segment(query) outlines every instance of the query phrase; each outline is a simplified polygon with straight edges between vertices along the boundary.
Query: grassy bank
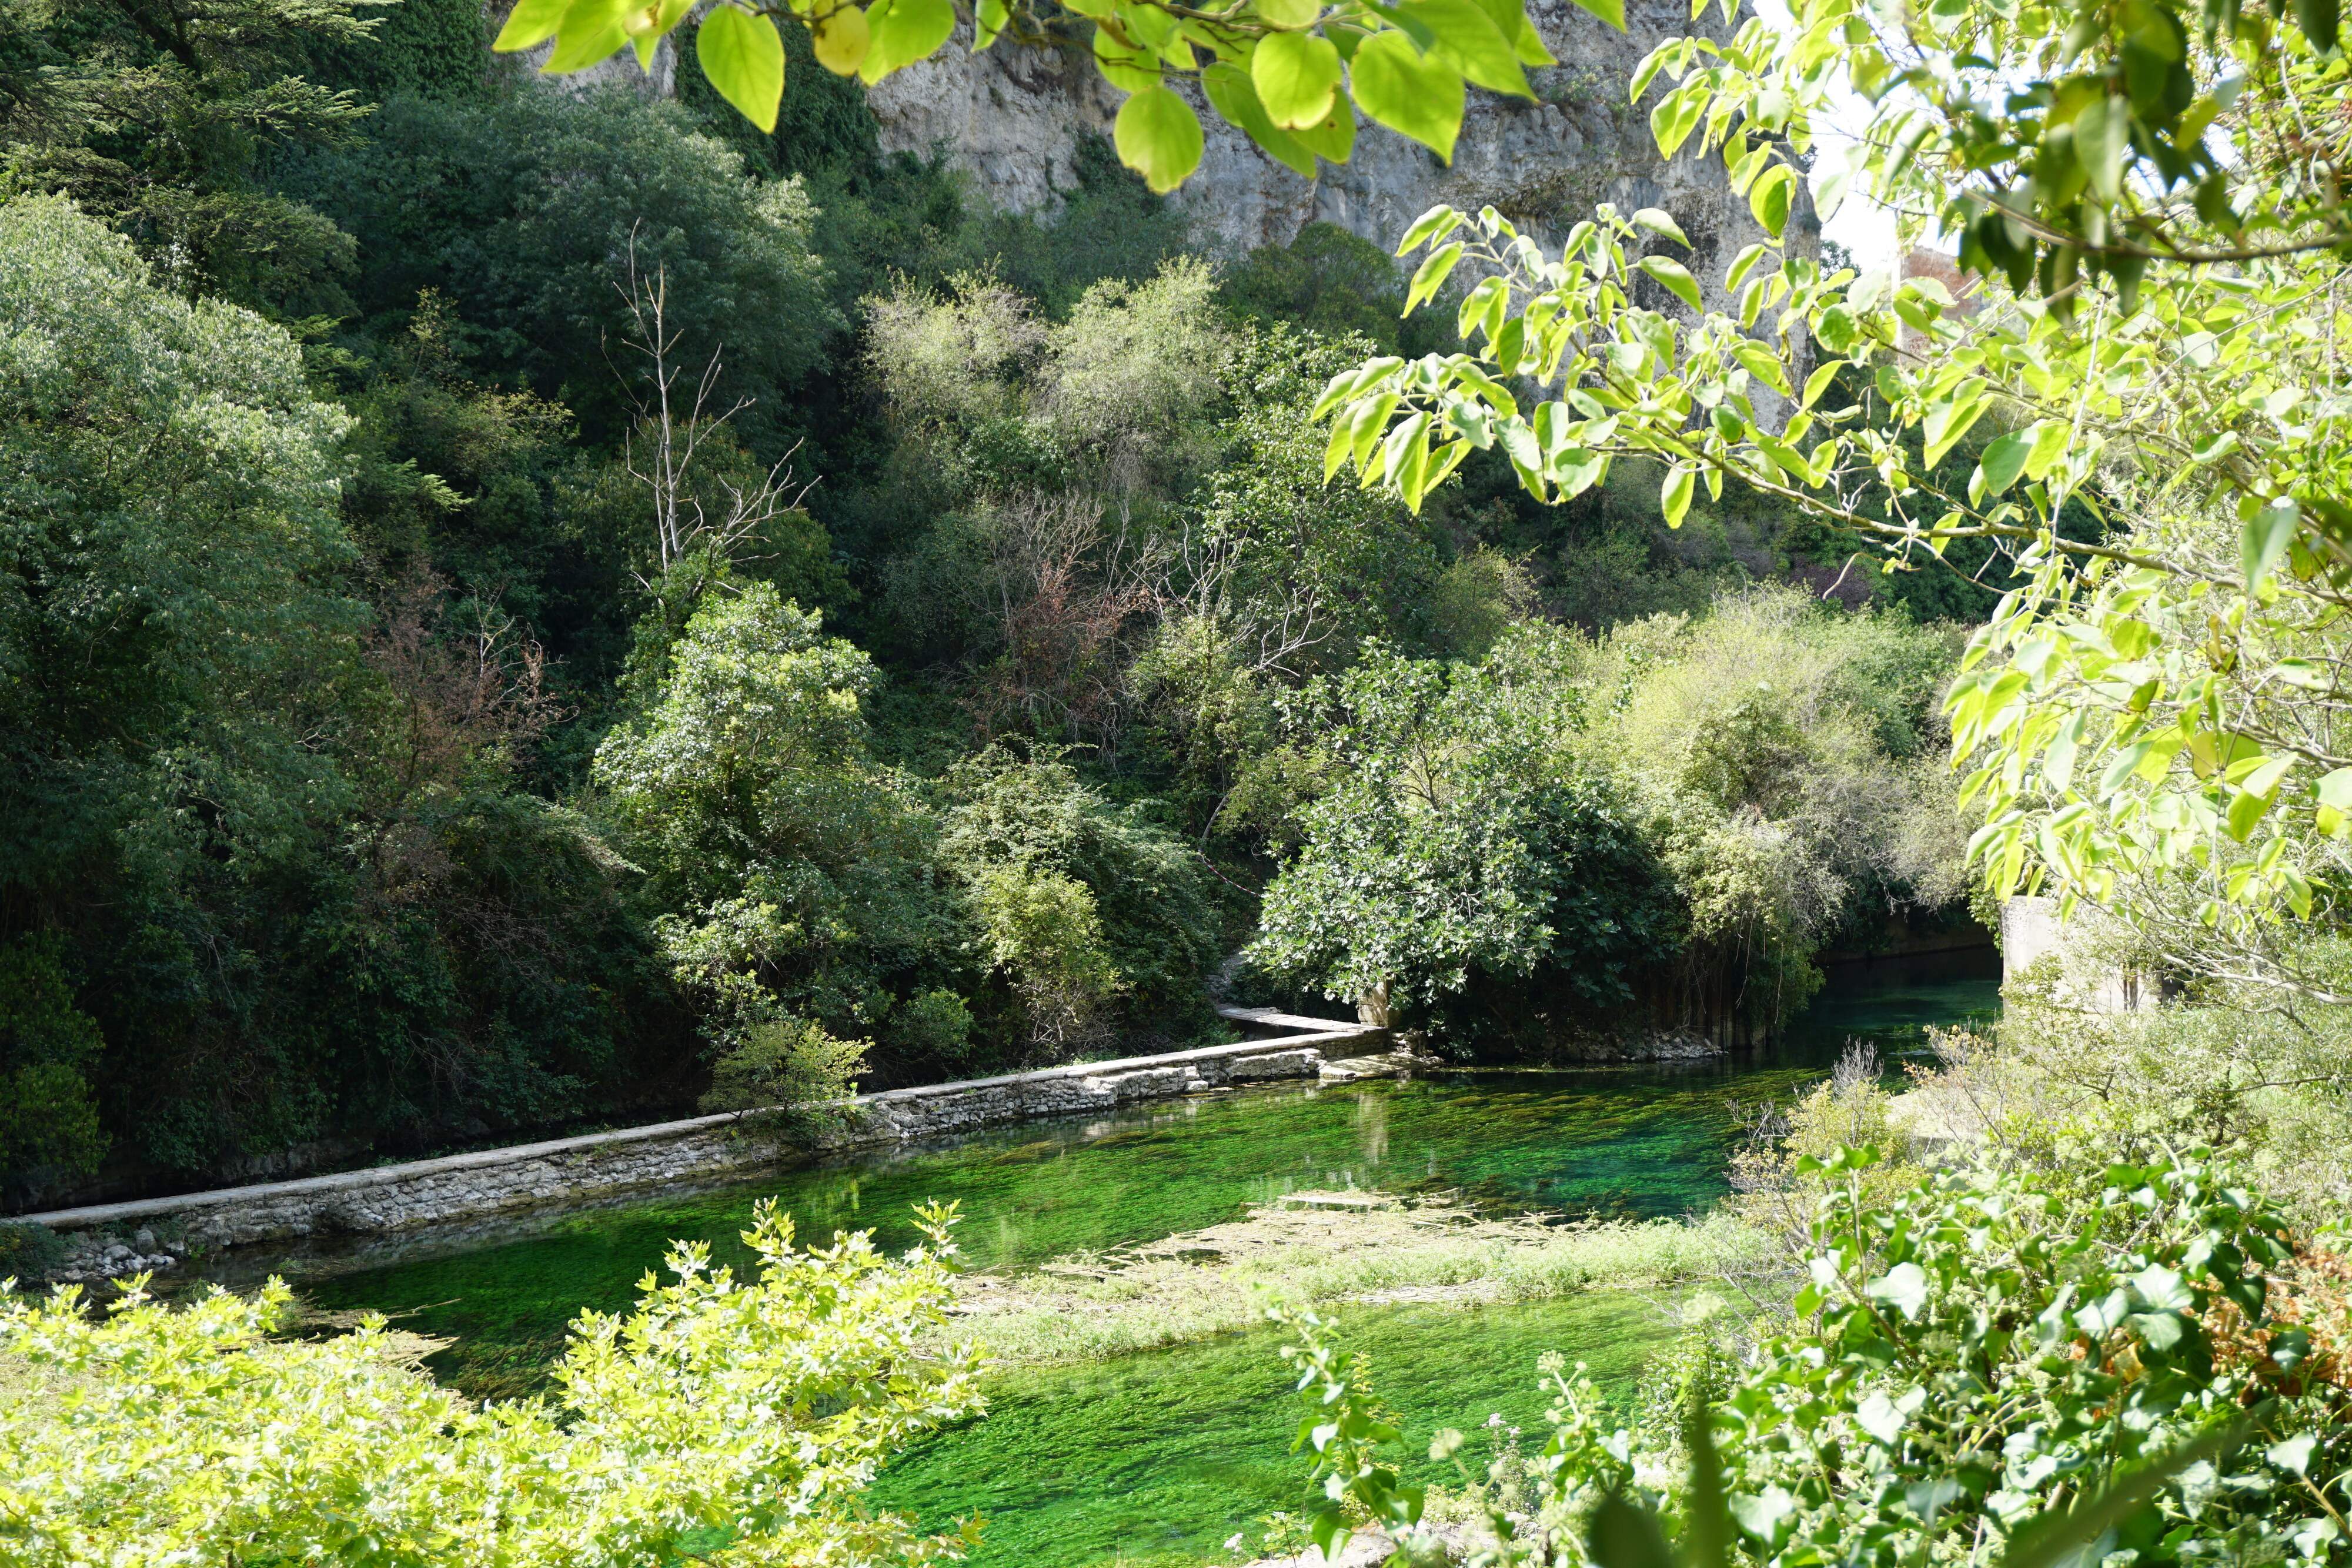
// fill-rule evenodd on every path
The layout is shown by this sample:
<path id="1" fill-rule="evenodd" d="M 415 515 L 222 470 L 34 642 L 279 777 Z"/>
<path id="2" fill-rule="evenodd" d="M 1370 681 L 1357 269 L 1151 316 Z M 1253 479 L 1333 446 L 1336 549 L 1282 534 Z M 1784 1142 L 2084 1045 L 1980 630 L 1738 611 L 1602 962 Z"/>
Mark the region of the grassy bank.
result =
<path id="1" fill-rule="evenodd" d="M 1032 1364 L 1104 1358 L 1211 1337 L 1259 1322 L 1265 1305 L 1278 1299 L 1299 1304 L 1519 1301 L 1570 1295 L 1590 1290 L 1663 1288 L 1768 1270 L 1779 1254 L 1764 1233 L 1725 1216 L 1697 1221 L 1549 1226 L 1534 1219 L 1484 1220 L 1457 1209 L 1423 1207 L 1343 1212 L 1276 1208 L 1118 1254 L 1070 1258 L 1014 1277 L 973 1276 L 964 1282 L 955 1330 L 1006 1363 Z"/>

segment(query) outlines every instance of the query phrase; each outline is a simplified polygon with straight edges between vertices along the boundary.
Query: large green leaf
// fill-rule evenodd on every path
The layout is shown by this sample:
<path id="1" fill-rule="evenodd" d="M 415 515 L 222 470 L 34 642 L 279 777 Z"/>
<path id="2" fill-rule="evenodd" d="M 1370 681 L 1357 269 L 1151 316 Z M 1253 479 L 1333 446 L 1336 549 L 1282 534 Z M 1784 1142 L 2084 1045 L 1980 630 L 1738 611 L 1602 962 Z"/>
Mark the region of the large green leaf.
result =
<path id="1" fill-rule="evenodd" d="M 2339 0 L 2296 0 L 2297 21 L 2315 49 L 2324 54 L 2336 47 L 2339 34 Z"/>
<path id="2" fill-rule="evenodd" d="M 2053 471 L 2067 450 L 2072 434 L 2069 424 L 2055 419 L 2040 422 L 2034 428 L 2033 441 L 2025 461 L 2024 475 L 2030 480 L 2041 480 Z"/>
<path id="3" fill-rule="evenodd" d="M 1632 219 L 1637 225 L 1674 240 L 1687 249 L 1692 244 L 1671 214 L 1660 208 L 1646 207 L 1634 212 Z"/>
<path id="4" fill-rule="evenodd" d="M 774 131 L 784 78 L 784 50 L 773 23 L 729 4 L 715 7 L 701 22 L 697 36 L 697 58 L 710 86 L 762 131 Z"/>
<path id="5" fill-rule="evenodd" d="M 1696 278 L 1679 263 L 1663 256 L 1644 256 L 1637 262 L 1637 267 L 1696 310 L 1702 307 L 1701 296 Z"/>
<path id="6" fill-rule="evenodd" d="M 1424 212 L 1409 229 L 1394 253 L 1401 257 L 1422 246 L 1444 238 L 1464 222 L 1463 214 L 1449 205 L 1440 204 Z"/>
<path id="7" fill-rule="evenodd" d="M 1662 157 L 1671 159 L 1681 145 L 1698 126 L 1705 115 L 1706 97 L 1686 86 L 1660 99 L 1651 111 L 1650 121 L 1654 138 Z"/>
<path id="8" fill-rule="evenodd" d="M 1979 466 L 1979 481 L 1970 486 L 1972 496 L 1999 495 L 2006 492 L 2023 472 L 2034 444 L 2036 431 L 2031 428 L 2007 434 L 1987 445 Z"/>
<path id="9" fill-rule="evenodd" d="M 1593 1511 L 1588 1529 L 1586 1554 L 1596 1568 L 1674 1568 L 1674 1559 L 1654 1516 L 1612 1493 L 1604 1497 Z"/>
<path id="10" fill-rule="evenodd" d="M 1606 476 L 1607 456 L 1581 447 L 1570 446 L 1555 454 L 1550 464 L 1551 474 L 1564 497 L 1580 495 Z"/>
<path id="11" fill-rule="evenodd" d="M 1341 80 L 1341 62 L 1335 45 L 1308 32 L 1276 33 L 1260 40 L 1250 57 L 1250 78 L 1261 104 L 1276 126 L 1286 130 L 1316 124 L 1330 117 L 1334 97 Z"/>
<path id="12" fill-rule="evenodd" d="M 2242 526 L 2241 542 L 2242 566 L 2246 591 L 2252 592 L 2268 575 L 2294 537 L 2300 511 L 2293 499 L 2284 499 L 2256 511 Z"/>
<path id="13" fill-rule="evenodd" d="M 624 33 L 630 37 L 640 67 L 650 74 L 653 58 L 662 38 L 694 9 L 694 0 L 658 0 L 656 5 L 629 10 L 625 16 Z M 854 6 L 845 6 L 835 16 L 848 19 L 858 31 L 860 49 L 863 46 L 863 15 Z M 820 45 L 819 56 L 824 58 L 824 49 Z"/>
<path id="14" fill-rule="evenodd" d="M 1693 497 L 1695 470 L 1678 465 L 1669 473 L 1662 486 L 1661 508 L 1669 528 L 1678 528 L 1684 520 Z"/>
<path id="15" fill-rule="evenodd" d="M 1120 110 L 1114 125 L 1114 142 L 1124 164 L 1139 172 L 1154 193 L 1171 192 L 1198 167 L 1205 145 L 1202 130 L 1192 107 L 1166 87 L 1154 87 L 1131 95 Z"/>
<path id="16" fill-rule="evenodd" d="M 1091 45 L 1097 67 L 1106 79 L 1122 90 L 1132 93 L 1160 85 L 1162 75 L 1156 53 L 1125 44 L 1107 28 L 1097 26 Z"/>
<path id="17" fill-rule="evenodd" d="M 1924 459 L 1931 466 L 1938 463 L 1969 431 L 1990 405 L 1990 399 L 1980 383 L 1969 382 L 1957 389 L 1945 400 L 1933 406 L 1923 424 Z"/>
<path id="18" fill-rule="evenodd" d="M 1258 98 L 1248 73 L 1233 62 L 1216 61 L 1203 68 L 1201 78 L 1204 91 L 1215 111 L 1229 123 L 1244 131 L 1265 152 L 1305 178 L 1315 176 L 1315 155 L 1299 138 L 1275 126 Z"/>
<path id="19" fill-rule="evenodd" d="M 1401 31 L 1384 30 L 1360 45 L 1349 69 L 1354 102 L 1377 122 L 1427 146 L 1450 163 L 1465 110 L 1465 91 L 1462 75 L 1444 63 L 1425 57 Z"/>
<path id="20" fill-rule="evenodd" d="M 902 67 L 929 57 L 945 43 L 954 29 L 955 15 L 950 0 L 878 0 L 866 11 L 870 35 L 869 47 L 858 72 L 861 80 L 870 87 Z"/>
<path id="21" fill-rule="evenodd" d="M 625 0 L 574 0 L 564 13 L 554 47 L 541 69 L 544 74 L 565 74 L 597 64 L 618 51 L 628 41 L 622 26 Z"/>
<path id="22" fill-rule="evenodd" d="M 1409 0 L 1396 8 L 1399 15 L 1427 28 L 1434 39 L 1427 53 L 1434 59 L 1453 68 L 1472 82 L 1495 91 L 1533 99 L 1511 38 L 1499 29 L 1477 0 Z"/>
<path id="23" fill-rule="evenodd" d="M 1344 93 L 1336 93 L 1331 109 L 1323 120 L 1313 124 L 1300 126 L 1290 133 L 1309 152 L 1335 163 L 1345 163 L 1351 153 L 1356 126 L 1354 110 Z"/>
<path id="24" fill-rule="evenodd" d="M 1409 284 L 1408 294 L 1403 314 L 1409 315 L 1422 301 L 1433 296 L 1444 284 L 1465 250 L 1465 242 L 1454 241 L 1433 249 L 1417 268 Z"/>
<path id="25" fill-rule="evenodd" d="M 1511 35 L 1516 56 L 1523 65 L 1534 67 L 1549 67 L 1559 63 L 1557 57 L 1550 52 L 1530 19 L 1522 13 Z"/>
<path id="26" fill-rule="evenodd" d="M 1750 190 L 1748 198 L 1752 214 L 1771 237 L 1780 239 L 1786 225 L 1795 183 L 1795 173 L 1787 164 L 1776 163 L 1763 172 Z"/>
<path id="27" fill-rule="evenodd" d="M 1929 1280 L 1917 1263 L 1906 1261 L 1895 1265 L 1885 1274 L 1865 1282 L 1863 1292 L 1871 1299 L 1892 1306 L 1908 1321 L 1916 1321 L 1927 1304 L 1929 1295 Z"/>
<path id="28" fill-rule="evenodd" d="M 2128 148 L 2130 110 L 2126 99 L 2102 97 L 2092 99 L 2073 120 L 2074 144 L 2079 160 L 2088 175 L 2094 190 L 2101 199 L 2111 204 L 2119 198 L 2123 160 Z"/>
<path id="29" fill-rule="evenodd" d="M 520 0 L 510 13 L 492 46 L 496 52 L 514 52 L 528 49 L 555 35 L 572 0 Z"/>

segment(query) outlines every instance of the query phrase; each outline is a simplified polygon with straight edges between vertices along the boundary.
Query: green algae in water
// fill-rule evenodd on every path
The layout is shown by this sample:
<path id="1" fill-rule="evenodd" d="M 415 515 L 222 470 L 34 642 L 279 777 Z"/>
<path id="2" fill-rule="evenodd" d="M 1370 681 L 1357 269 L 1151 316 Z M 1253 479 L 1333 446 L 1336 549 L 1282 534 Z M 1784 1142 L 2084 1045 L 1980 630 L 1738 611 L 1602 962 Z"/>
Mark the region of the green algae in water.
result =
<path id="1" fill-rule="evenodd" d="M 961 1202 L 959 1240 L 974 1269 L 1006 1270 L 1155 1239 L 1237 1218 L 1249 1206 L 1302 1187 L 1459 1188 L 1486 1202 L 1643 1216 L 1677 1215 L 1710 1205 L 1723 1190 L 1727 1085 L 1750 1097 L 1813 1074 L 1811 1070 L 1759 1074 L 1612 1075 L 1566 1114 L 1535 1108 L 1562 1074 L 1494 1074 L 1265 1091 L 1166 1106 L 1118 1119 L 1055 1124 L 1049 1153 L 1034 1123 L 938 1152 L 797 1172 L 694 1197 L 577 1216 L 540 1235 L 480 1250 L 308 1281 L 305 1291 L 323 1307 L 404 1311 L 402 1326 L 458 1342 L 430 1363 L 438 1374 L 477 1397 L 535 1392 L 571 1318 L 584 1307 L 622 1312 L 673 1239 L 707 1239 L 716 1261 L 747 1269 L 752 1261 L 738 1239 L 757 1197 L 772 1194 L 794 1217 L 803 1239 L 824 1239 L 838 1229 L 873 1228 L 878 1244 L 896 1249 L 915 1243 L 911 1206 L 933 1197 Z"/>
<path id="2" fill-rule="evenodd" d="M 1304 1186 L 1460 1187 L 1489 1202 L 1644 1216 L 1704 1211 L 1725 1192 L 1730 1103 L 1782 1098 L 1820 1078 L 1851 1038 L 1873 1040 L 1892 1060 L 1922 1048 L 1922 1028 L 1992 1013 L 1998 986 L 1982 956 L 1961 954 L 1924 977 L 1916 964 L 1843 973 L 1775 1051 L 1670 1069 L 1448 1073 L 1412 1082 L 1266 1090 L 1087 1120 L 1022 1124 L 941 1148 L 884 1154 L 701 1194 L 576 1214 L 518 1240 L 303 1281 L 321 1305 L 401 1312 L 403 1325 L 458 1343 L 431 1363 L 437 1374 L 478 1397 L 539 1392 L 567 1322 L 583 1307 L 624 1311 L 672 1239 L 708 1239 L 719 1262 L 749 1263 L 737 1239 L 757 1197 L 775 1195 L 810 1239 L 867 1227 L 889 1249 L 912 1243 L 909 1206 L 930 1197 L 962 1202 L 961 1241 L 975 1268 L 1008 1270 L 1236 1218 L 1248 1205 Z M 877 1499 L 936 1523 L 979 1507 L 990 1516 L 983 1564 L 1198 1562 L 1261 1513 L 1300 1505 L 1307 1464 L 1287 1452 L 1298 1416 L 1270 1330 L 1086 1366 L 1005 1370 L 992 1380 L 992 1414 L 935 1437 L 885 1469 Z M 1407 1416 L 1410 1452 L 1440 1425 L 1473 1428 L 1494 1410 L 1532 1432 L 1541 1417 L 1535 1357 L 1556 1347 L 1620 1393 L 1664 1332 L 1645 1301 L 1600 1295 L 1459 1312 L 1401 1306 L 1343 1311 L 1341 1333 L 1377 1356 L 1381 1394 Z"/>
<path id="3" fill-rule="evenodd" d="M 1260 1517 L 1308 1505 L 1307 1461 L 1288 1452 L 1305 1406 L 1279 1354 L 1282 1334 L 1271 1328 L 1090 1365 L 1013 1370 L 992 1382 L 988 1416 L 936 1437 L 890 1463 L 871 1494 L 877 1505 L 907 1511 L 934 1530 L 977 1512 L 986 1521 L 976 1563 L 1060 1568 L 1110 1563 L 1174 1565 L 1222 1559 L 1221 1542 L 1238 1531 L 1255 1540 Z M 1474 1435 L 1464 1457 L 1475 1474 L 1487 1454 L 1484 1425 L 1492 1414 L 1539 1438 L 1549 1401 L 1539 1388 L 1537 1359 L 1549 1350 L 1588 1364 L 1594 1381 L 1623 1401 L 1643 1359 L 1672 1336 L 1650 1302 L 1618 1291 L 1559 1301 L 1459 1310 L 1406 1306 L 1359 1308 L 1335 1313 L 1334 1338 L 1370 1354 L 1372 1387 L 1404 1420 L 1403 1469 L 1416 1481 L 1456 1481 L 1455 1470 L 1425 1460 L 1428 1437 L 1448 1425 Z"/>
<path id="4" fill-rule="evenodd" d="M 1727 1089 L 1753 1099 L 1818 1074 L 1816 1068 L 1758 1072 L 1610 1073 L 1565 1109 L 1541 1105 L 1567 1074 L 1476 1074 L 1314 1089 L 1268 1090 L 1160 1107 L 1119 1119 L 1049 1124 L 1055 1148 L 1042 1150 L 1037 1123 L 936 1152 L 793 1173 L 694 1197 L 574 1216 L 541 1234 L 488 1249 L 307 1281 L 305 1290 L 324 1307 L 405 1311 L 402 1326 L 459 1343 L 432 1361 L 436 1371 L 477 1397 L 531 1393 L 579 1310 L 625 1311 L 673 1239 L 708 1239 L 717 1262 L 751 1266 L 738 1238 L 758 1197 L 773 1195 L 794 1218 L 803 1239 L 824 1239 L 837 1229 L 873 1228 L 878 1244 L 895 1249 L 914 1243 L 911 1207 L 932 1197 L 961 1202 L 959 1241 L 974 1269 L 1004 1270 L 1151 1239 L 1237 1218 L 1249 1206 L 1299 1188 L 1459 1188 L 1486 1203 L 1644 1217 L 1703 1210 L 1726 1190 Z"/>

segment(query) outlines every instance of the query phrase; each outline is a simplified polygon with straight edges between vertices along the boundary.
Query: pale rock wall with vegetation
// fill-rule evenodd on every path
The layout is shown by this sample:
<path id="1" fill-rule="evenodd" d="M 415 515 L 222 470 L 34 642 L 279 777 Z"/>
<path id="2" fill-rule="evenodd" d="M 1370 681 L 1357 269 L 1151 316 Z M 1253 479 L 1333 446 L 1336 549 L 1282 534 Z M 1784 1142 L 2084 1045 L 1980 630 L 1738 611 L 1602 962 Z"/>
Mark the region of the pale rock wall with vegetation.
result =
<path id="1" fill-rule="evenodd" d="M 1193 222 L 1196 232 L 1242 250 L 1290 244 L 1309 223 L 1328 223 L 1390 250 L 1420 214 L 1441 203 L 1473 211 L 1489 204 L 1551 245 L 1598 202 L 1629 212 L 1653 205 L 1671 211 L 1694 243 L 1689 268 L 1712 289 L 1738 249 L 1765 236 L 1742 201 L 1730 192 L 1720 160 L 1688 149 L 1673 160 L 1660 159 L 1647 126 L 1647 107 L 1627 102 L 1624 83 L 1654 44 L 1691 30 L 1725 32 L 1716 13 L 1696 24 L 1675 0 L 1630 5 L 1622 36 L 1566 0 L 1542 0 L 1528 9 L 1559 64 L 1529 73 L 1542 102 L 1528 103 L 1474 88 L 1451 168 L 1423 148 L 1378 125 L 1360 124 L 1351 159 L 1307 181 L 1265 155 L 1240 131 L 1203 111 L 1207 145 L 1200 172 L 1170 200 Z M 946 50 L 892 76 L 867 94 L 885 150 L 927 157 L 943 149 L 992 205 L 1018 214 L 1051 210 L 1076 183 L 1083 138 L 1108 135 L 1124 95 L 1106 82 L 1088 57 L 1000 42 L 982 55 L 967 53 L 968 26 Z"/>

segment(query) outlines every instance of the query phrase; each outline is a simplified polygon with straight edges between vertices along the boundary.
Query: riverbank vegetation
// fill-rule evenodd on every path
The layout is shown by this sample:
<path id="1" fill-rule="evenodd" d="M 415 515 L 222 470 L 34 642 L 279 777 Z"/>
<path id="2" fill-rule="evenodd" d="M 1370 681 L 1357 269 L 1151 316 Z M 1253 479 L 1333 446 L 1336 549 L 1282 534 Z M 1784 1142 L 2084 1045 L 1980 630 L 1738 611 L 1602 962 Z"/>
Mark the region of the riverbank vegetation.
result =
<path id="1" fill-rule="evenodd" d="M 1532 494 L 1572 494 L 1614 462 L 1654 461 L 1670 512 L 1713 486 L 1758 482 L 1900 560 L 1965 545 L 2008 551 L 2030 578 L 1974 636 L 1947 704 L 1983 894 L 2048 891 L 2055 950 L 2014 968 L 2004 1020 L 1982 1038 L 1954 1038 L 1898 1102 L 1859 1061 L 1772 1124 L 1739 1167 L 1737 1208 L 1785 1238 L 1804 1271 L 1784 1312 L 1726 1315 L 1659 1365 L 1632 1423 L 1555 1359 L 1552 1430 L 1536 1463 L 1464 1481 L 1475 1560 L 1634 1563 L 2336 1562 L 2347 1548 L 2347 1293 L 2341 861 L 2352 775 L 2339 745 L 2346 507 L 2343 124 L 2289 147 L 2278 134 L 2352 80 L 2333 4 L 2273 22 L 2156 5 L 2075 12 L 1954 6 L 1884 28 L 1842 0 L 1798 0 L 1790 26 L 1663 47 L 1641 79 L 1671 83 L 1652 120 L 1661 145 L 1720 146 L 1774 242 L 1789 235 L 1803 156 L 1825 201 L 1851 184 L 1957 234 L 1981 292 L 1964 306 L 1939 285 L 1819 266 L 1781 243 L 1755 246 L 1729 268 L 1741 313 L 1668 327 L 1639 303 L 1643 279 L 1698 303 L 1687 273 L 1648 236 L 1685 243 L 1670 214 L 1600 212 L 1554 260 L 1519 243 L 1499 214 L 1431 213 L 1404 241 L 1433 278 L 1466 256 L 1490 269 L 1461 315 L 1469 352 L 1416 374 L 1378 360 L 1335 380 L 1321 403 L 1354 438 L 1332 452 L 1410 497 L 1489 443 L 1507 450 Z M 1383 1457 L 1400 1438 L 1347 1353 L 1296 1317 L 1301 1384 L 1318 1400 L 1300 1434 L 1329 1490 L 1313 1532 L 1326 1545 L 1367 1521 L 1391 1531 L 1402 1562 L 1460 1550 Z M 1958 487 L 1930 470 L 1979 421 L 2000 431 Z M 1834 108 L 1872 104 L 1870 132 L 1840 147 L 1812 141 Z M 1545 380 L 1530 410 L 1505 384 L 1534 366 Z M 2074 504 L 2096 506 L 2104 538 L 2064 527 Z"/>
<path id="2" fill-rule="evenodd" d="M 583 1314 L 557 1371 L 558 1399 L 473 1406 L 388 1351 L 382 1319 L 321 1340 L 271 1338 L 289 1304 L 280 1282 L 248 1299 L 217 1291 L 184 1311 L 133 1295 L 94 1322 L 70 1295 L 39 1307 L 12 1294 L 0 1303 L 0 1352 L 33 1369 L 32 1385 L 59 1396 L 56 1410 L 14 1411 L 0 1425 L 0 1484 L 8 1500 L 8 1547 L 30 1563 L 92 1563 L 180 1554 L 204 1562 L 285 1555 L 325 1562 L 634 1564 L 726 1552 L 737 1562 L 932 1562 L 961 1556 L 968 1532 L 918 1534 L 902 1517 L 870 1512 L 860 1500 L 879 1461 L 919 1435 L 981 1406 L 971 1358 L 953 1347 L 918 1352 L 916 1340 L 940 1321 L 951 1287 L 948 1211 L 926 1214 L 931 1244 L 888 1260 L 858 1238 L 814 1251 L 795 1249 L 789 1220 L 768 1206 L 754 1222 L 758 1277 L 740 1281 L 689 1247 L 669 1260 L 675 1283 L 653 1286 L 627 1317 Z M 107 1474 L 95 1484 L 82 1461 L 102 1452 Z"/>
<path id="3" fill-rule="evenodd" d="M 1826 612 L 1804 591 L 1759 589 L 1719 598 L 1704 616 L 1652 616 L 1595 637 L 1540 624 L 1511 628 L 1480 661 L 1412 661 L 1381 649 L 1310 698 L 1329 706 L 1311 764 L 1331 782 L 1297 815 L 1302 845 L 1268 887 L 1255 959 L 1330 994 L 1380 997 L 1398 1023 L 1425 1022 L 1440 1051 L 1609 1056 L 1631 1031 L 1722 1045 L 1762 1040 L 1811 998 L 1821 980 L 1810 959 L 1827 946 L 1866 946 L 1890 916 L 1937 917 L 1961 901 L 1963 842 L 1935 711 L 1958 635 L 1895 617 Z"/>

